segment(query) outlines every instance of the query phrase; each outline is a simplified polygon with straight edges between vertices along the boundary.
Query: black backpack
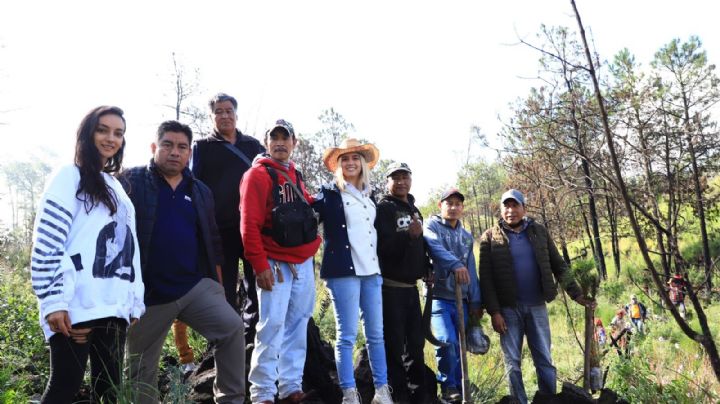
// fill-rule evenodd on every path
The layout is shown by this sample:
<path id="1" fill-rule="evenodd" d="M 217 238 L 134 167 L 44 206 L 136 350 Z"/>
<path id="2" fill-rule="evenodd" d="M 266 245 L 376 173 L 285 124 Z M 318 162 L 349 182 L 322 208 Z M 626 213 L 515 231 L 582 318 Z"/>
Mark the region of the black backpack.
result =
<path id="1" fill-rule="evenodd" d="M 272 180 L 273 184 L 273 197 L 275 205 L 271 212 L 272 218 L 272 228 L 263 228 L 263 234 L 271 236 L 274 241 L 283 247 L 296 247 L 313 241 L 317 238 L 318 230 L 318 224 L 317 215 L 309 204 L 300 190 L 284 172 L 280 172 L 291 186 L 297 198 L 291 202 L 281 203 L 277 171 L 268 165 L 264 165 Z M 300 172 L 296 170 L 296 174 L 299 185 L 302 180 L 302 176 Z"/>

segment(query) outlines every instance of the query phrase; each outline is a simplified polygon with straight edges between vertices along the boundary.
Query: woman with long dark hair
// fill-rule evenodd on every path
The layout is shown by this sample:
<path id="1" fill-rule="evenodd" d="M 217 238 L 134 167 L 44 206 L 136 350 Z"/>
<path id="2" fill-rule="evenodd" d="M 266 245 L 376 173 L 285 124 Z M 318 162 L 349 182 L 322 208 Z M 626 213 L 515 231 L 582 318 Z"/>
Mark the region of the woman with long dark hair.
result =
<path id="1" fill-rule="evenodd" d="M 145 309 L 138 246 L 135 230 L 135 214 L 133 205 L 114 175 L 120 170 L 125 146 L 125 120 L 121 108 L 102 105 L 90 111 L 81 122 L 77 132 L 74 164 L 60 167 L 49 180 L 38 208 L 34 229 L 31 259 L 32 285 L 38 299 L 41 325 L 50 347 L 50 377 L 41 403 L 71 403 L 81 385 L 89 356 L 91 365 L 91 379 L 94 401 L 115 402 L 121 379 L 126 329 L 130 323 L 141 316 Z"/>

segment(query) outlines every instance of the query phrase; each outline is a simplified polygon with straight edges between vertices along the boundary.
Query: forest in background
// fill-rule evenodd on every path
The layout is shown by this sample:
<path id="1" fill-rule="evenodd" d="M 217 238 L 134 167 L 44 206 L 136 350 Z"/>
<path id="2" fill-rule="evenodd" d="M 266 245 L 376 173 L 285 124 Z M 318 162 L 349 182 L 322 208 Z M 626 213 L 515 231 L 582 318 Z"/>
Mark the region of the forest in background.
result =
<path id="1" fill-rule="evenodd" d="M 542 26 L 533 41 L 524 42 L 539 52 L 538 86 L 509 104 L 511 116 L 497 135 L 502 141 L 495 160 L 482 159 L 490 143 L 480 128 L 470 128 L 464 166 L 459 173 L 448 173 L 448 181 L 427 196 L 422 210 L 425 217 L 437 211 L 438 195 L 446 185 L 456 184 L 466 196 L 464 225 L 477 237 L 497 220 L 499 194 L 511 186 L 526 193 L 530 216 L 545 224 L 586 290 L 599 301 L 598 315 L 607 323 L 612 312 L 635 293 L 651 307 L 656 321 L 647 336 L 634 341 L 634 355 L 628 358 L 605 357 L 609 385 L 635 402 L 663 402 L 670 397 L 679 402 L 712 402 L 718 399 L 720 371 L 717 343 L 720 241 L 716 238 L 720 226 L 718 164 L 720 148 L 716 117 L 720 94 L 715 66 L 708 59 L 700 37 L 691 37 L 660 44 L 652 60 L 638 61 L 627 48 L 608 59 L 589 50 L 583 29 Z M 10 161 L 0 164 L 3 183 L 2 200 L 13 211 L 9 223 L 3 223 L 0 310 L 0 362 L 5 364 L 0 372 L 0 398 L 8 402 L 22 401 L 41 390 L 47 375 L 47 354 L 37 322 L 35 302 L 29 284 L 28 262 L 34 207 L 51 167 L 50 159 L 38 158 L 28 161 Z M 322 151 L 355 134 L 351 121 L 331 107 L 318 116 L 324 129 L 314 134 L 299 133 L 300 142 L 293 156 L 312 189 L 330 179 L 321 162 Z M 550 310 L 556 331 L 553 348 L 562 379 L 578 382 L 583 378 L 582 350 L 587 346 L 583 326 L 588 314 L 556 301 Z M 176 92 L 173 105 L 178 119 L 191 124 L 197 132 L 207 134 L 209 119 L 201 108 L 187 102 L 189 94 L 201 87 L 188 68 L 176 63 L 173 74 Z M 688 321 L 681 317 L 669 302 L 664 282 L 675 273 L 689 280 Z M 496 383 L 497 367 L 478 363 L 488 357 L 475 358 L 476 384 Z M 373 174 L 373 186 L 381 193 L 385 182 L 382 174 L 389 161 L 381 159 Z M 526 379 L 534 373 L 524 360 Z M 489 355 L 497 355 L 497 339 L 493 336 L 494 348 Z"/>

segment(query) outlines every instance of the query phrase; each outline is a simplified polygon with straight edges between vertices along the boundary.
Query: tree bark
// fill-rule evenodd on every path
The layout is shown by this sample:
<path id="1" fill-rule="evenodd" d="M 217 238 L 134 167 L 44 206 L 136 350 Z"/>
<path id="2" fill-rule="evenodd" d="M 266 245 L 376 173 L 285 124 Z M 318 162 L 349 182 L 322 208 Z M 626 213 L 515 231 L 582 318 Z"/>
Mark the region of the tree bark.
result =
<path id="1" fill-rule="evenodd" d="M 616 279 L 620 277 L 621 268 L 619 243 L 618 224 L 617 213 L 615 207 L 615 202 L 610 194 L 606 194 L 606 204 L 611 236 L 611 246 L 614 265 L 616 272 Z"/>
<path id="2" fill-rule="evenodd" d="M 675 320 L 685 334 L 692 339 L 698 342 L 703 346 L 711 364 L 717 380 L 720 381 L 720 356 L 707 323 L 707 319 L 703 309 L 692 290 L 692 286 L 688 282 L 688 293 L 697 312 L 697 317 L 702 331 L 700 335 L 690 327 L 688 323 L 681 318 L 679 313 L 671 302 L 663 281 L 660 277 L 649 255 L 647 245 L 632 207 L 631 198 L 624 180 L 615 147 L 613 135 L 610 130 L 608 116 L 600 89 L 581 18 L 574 0 L 570 0 L 574 11 L 583 43 L 588 64 L 587 68 L 590 74 L 601 115 L 603 127 L 610 155 L 618 186 L 621 193 L 632 229 L 635 234 L 640 252 L 661 297 L 665 302 Z M 679 256 L 675 259 L 682 260 L 676 248 L 674 252 Z"/>
<path id="3" fill-rule="evenodd" d="M 607 275 L 599 229 L 598 216 L 595 199 L 595 195 L 594 186 L 587 158 L 587 152 L 580 129 L 579 123 L 577 117 L 575 93 L 573 85 L 567 71 L 567 64 L 563 59 L 563 73 L 566 86 L 568 93 L 571 98 L 570 109 L 571 120 L 573 127 L 576 144 L 578 148 L 586 191 L 588 195 L 588 200 L 590 219 L 592 225 L 593 255 L 599 273 L 602 279 L 607 279 Z"/>
<path id="4" fill-rule="evenodd" d="M 592 361 L 592 357 L 593 351 L 591 347 L 594 341 L 594 326 L 593 322 L 594 316 L 594 310 L 589 307 L 584 307 L 584 342 L 585 346 L 584 353 L 583 382 L 583 388 L 589 392 L 591 386 L 590 381 L 590 376 Z"/>
<path id="5" fill-rule="evenodd" d="M 658 204 L 659 197 L 659 193 L 654 185 L 650 157 L 650 151 L 640 117 L 640 110 L 636 107 L 634 111 L 636 121 L 638 125 L 638 135 L 641 151 L 641 155 L 645 178 L 646 191 L 650 197 L 650 202 L 655 216 L 661 220 L 661 216 Z M 668 256 L 665 247 L 663 232 L 656 228 L 656 241 L 659 252 L 664 275 L 665 279 L 669 279 L 671 274 Z"/>
<path id="6" fill-rule="evenodd" d="M 686 135 L 691 161 L 696 208 L 700 224 L 702 248 L 703 252 L 703 265 L 705 274 L 704 287 L 705 287 L 706 299 L 710 299 L 712 287 L 712 272 L 711 261 L 704 206 L 700 181 L 701 174 L 698 165 L 692 133 L 690 126 L 690 119 L 689 114 L 688 101 L 683 90 L 683 97 Z"/>

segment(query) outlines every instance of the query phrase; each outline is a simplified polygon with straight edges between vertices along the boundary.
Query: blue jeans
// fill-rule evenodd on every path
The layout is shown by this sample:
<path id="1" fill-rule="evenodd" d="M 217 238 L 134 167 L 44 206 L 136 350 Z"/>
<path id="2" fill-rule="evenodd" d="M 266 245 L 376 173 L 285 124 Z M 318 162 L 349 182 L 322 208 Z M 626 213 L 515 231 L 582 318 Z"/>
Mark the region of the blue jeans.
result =
<path id="1" fill-rule="evenodd" d="M 336 334 L 335 357 L 340 385 L 341 389 L 354 388 L 355 384 L 353 369 L 353 350 L 357 337 L 359 313 L 361 311 L 368 352 L 369 360 L 375 387 L 387 384 L 386 354 L 385 349 L 383 331 L 382 292 L 381 294 L 382 278 L 379 274 L 368 276 L 354 276 L 325 279 L 331 293 L 336 319 Z"/>
<path id="2" fill-rule="evenodd" d="M 634 326 L 640 335 L 644 333 L 644 320 L 641 318 L 632 318 L 631 320 Z"/>
<path id="3" fill-rule="evenodd" d="M 539 392 L 545 394 L 555 394 L 557 389 L 556 382 L 556 369 L 552 363 L 551 352 L 551 336 L 547 309 L 545 304 L 530 306 L 518 303 L 516 308 L 506 307 L 501 308 L 501 312 L 507 327 L 507 332 L 500 337 L 501 346 L 504 354 L 504 360 L 510 387 L 510 394 L 524 404 L 528 401 L 522 378 L 521 365 L 521 360 L 523 337 L 526 336 L 536 370 Z"/>
<path id="4" fill-rule="evenodd" d="M 278 262 L 284 281 L 279 283 L 276 275 L 275 282 L 270 292 L 257 286 L 259 306 L 259 319 L 256 327 L 255 345 L 251 359 L 251 369 L 247 379 L 252 383 L 250 389 L 252 402 L 273 401 L 277 390 L 279 389 L 279 398 L 284 398 L 294 392 L 302 390 L 302 378 L 306 355 L 307 339 L 307 323 L 313 311 L 315 292 L 313 257 L 300 264 L 296 264 L 298 279 L 294 279 L 287 263 Z M 272 269 L 276 261 L 269 259 L 270 265 Z M 278 387 L 274 384 L 278 380 Z"/>
<path id="5" fill-rule="evenodd" d="M 460 361 L 460 349 L 458 335 L 458 316 L 456 302 L 454 301 L 442 299 L 433 299 L 432 304 L 431 326 L 435 337 L 441 342 L 449 344 L 444 347 L 436 347 L 436 358 L 438 369 L 437 379 L 443 389 L 450 387 L 454 387 L 458 389 L 462 389 L 462 369 Z M 464 313 L 464 321 L 467 326 L 469 319 L 468 310 L 468 306 L 465 301 L 463 305 Z"/>

